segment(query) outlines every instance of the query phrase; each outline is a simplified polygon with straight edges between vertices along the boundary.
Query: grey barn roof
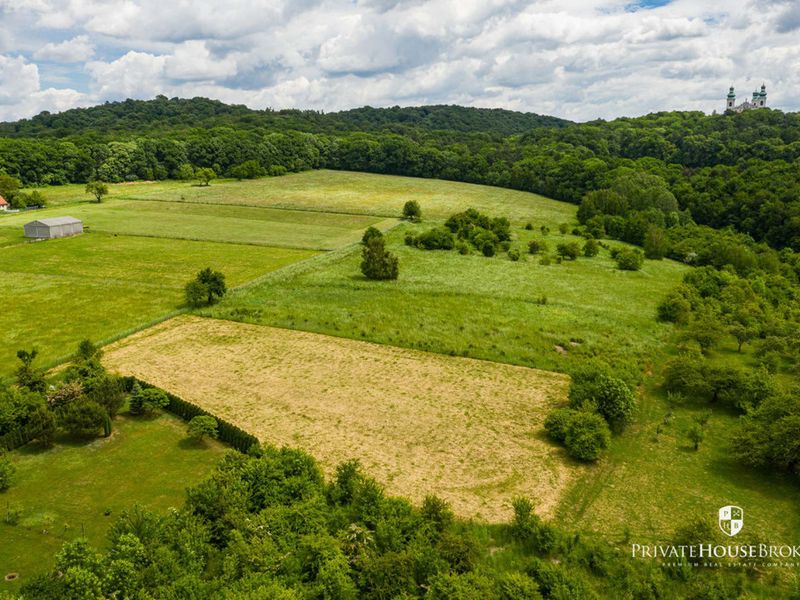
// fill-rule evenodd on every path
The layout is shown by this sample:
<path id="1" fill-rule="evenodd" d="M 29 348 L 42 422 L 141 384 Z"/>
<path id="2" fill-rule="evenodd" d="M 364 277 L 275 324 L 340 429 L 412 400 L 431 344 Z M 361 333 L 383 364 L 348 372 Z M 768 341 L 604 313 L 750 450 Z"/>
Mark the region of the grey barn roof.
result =
<path id="1" fill-rule="evenodd" d="M 47 226 L 54 226 L 70 224 L 74 224 L 81 223 L 79 219 L 69 216 L 60 217 L 48 218 L 38 220 L 28 223 L 28 225 L 35 224 L 39 224 Z"/>

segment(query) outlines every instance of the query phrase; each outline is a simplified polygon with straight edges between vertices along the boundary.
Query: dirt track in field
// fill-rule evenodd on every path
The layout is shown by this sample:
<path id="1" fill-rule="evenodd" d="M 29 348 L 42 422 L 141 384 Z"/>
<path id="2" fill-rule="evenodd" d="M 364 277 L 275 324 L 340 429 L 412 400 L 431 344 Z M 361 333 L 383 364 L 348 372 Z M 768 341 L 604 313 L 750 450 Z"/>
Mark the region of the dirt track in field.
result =
<path id="1" fill-rule="evenodd" d="M 388 492 L 419 502 L 429 493 L 447 499 L 459 515 L 491 521 L 507 520 L 511 513 L 510 500 L 519 495 L 535 499 L 538 514 L 550 515 L 577 471 L 565 462 L 563 451 L 544 439 L 542 425 L 550 406 L 563 400 L 569 383 L 565 375 L 513 366 L 440 355 L 309 333 L 183 315 L 138 333 L 109 347 L 103 360 L 109 368 L 123 374 L 131 374 L 193 402 L 257 435 L 262 441 L 279 446 L 301 447 L 311 453 L 329 475 L 338 463 L 353 458 L 359 459 L 368 473 L 384 484 Z"/>

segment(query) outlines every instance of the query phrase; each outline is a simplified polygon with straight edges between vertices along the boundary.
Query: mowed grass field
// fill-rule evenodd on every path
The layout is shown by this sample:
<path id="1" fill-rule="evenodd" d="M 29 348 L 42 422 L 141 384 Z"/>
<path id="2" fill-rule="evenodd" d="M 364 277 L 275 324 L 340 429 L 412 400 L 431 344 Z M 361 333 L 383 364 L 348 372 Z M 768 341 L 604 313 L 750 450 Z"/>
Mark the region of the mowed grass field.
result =
<path id="1" fill-rule="evenodd" d="M 342 171 L 316 170 L 279 177 L 238 182 L 231 181 L 206 187 L 188 186 L 179 189 L 169 185 L 134 186 L 122 192 L 128 197 L 138 199 L 238 205 L 372 215 L 391 218 L 400 215 L 405 201 L 415 200 L 422 204 L 425 218 L 445 220 L 451 214 L 470 207 L 503 215 L 512 220 L 531 220 L 539 224 L 555 225 L 573 220 L 576 207 L 568 203 L 551 200 L 535 194 L 500 188 L 438 180 Z"/>
<path id="2" fill-rule="evenodd" d="M 476 360 L 451 357 L 309 333 L 186 316 L 180 316 L 109 346 L 103 361 L 110 370 L 139 377 L 191 401 L 257 435 L 265 443 L 305 448 L 331 473 L 337 464 L 356 457 L 390 492 L 420 502 L 430 493 L 446 498 L 460 515 L 492 521 L 506 520 L 511 514 L 510 500 L 521 495 L 534 499 L 543 515 L 553 513 L 566 487 L 582 469 L 565 461 L 563 450 L 541 436 L 543 419 L 553 405 L 564 401 L 568 379 L 560 374 Z"/>
<path id="3" fill-rule="evenodd" d="M 52 560 L 65 541 L 85 535 L 96 547 L 103 547 L 109 528 L 125 509 L 133 508 L 137 504 L 150 509 L 161 510 L 183 506 L 186 487 L 197 484 L 210 474 L 225 448 L 214 440 L 200 445 L 186 441 L 185 424 L 171 416 L 161 415 L 153 419 L 117 417 L 111 437 L 85 442 L 59 441 L 53 449 L 43 450 L 32 444 L 10 454 L 16 470 L 12 487 L 1 495 L 3 517 L 0 521 L 0 591 L 15 591 L 21 582 L 32 575 L 52 568 Z M 15 525 L 7 524 L 5 518 L 9 511 L 19 512 L 19 522 Z M 19 577 L 15 582 L 7 582 L 2 578 L 9 573 L 17 573 Z"/>
<path id="4" fill-rule="evenodd" d="M 100 342 L 148 324 L 179 309 L 183 302 L 183 285 L 200 269 L 207 266 L 224 271 L 229 286 L 240 285 L 270 271 L 314 255 L 314 251 L 89 233 L 82 236 L 4 247 L 0 264 L 0 295 L 3 299 L 3 309 L 0 313 L 0 375 L 10 373 L 15 367 L 17 349 L 35 347 L 40 350 L 40 364 L 50 364 L 71 354 L 81 340 L 87 338 Z"/>

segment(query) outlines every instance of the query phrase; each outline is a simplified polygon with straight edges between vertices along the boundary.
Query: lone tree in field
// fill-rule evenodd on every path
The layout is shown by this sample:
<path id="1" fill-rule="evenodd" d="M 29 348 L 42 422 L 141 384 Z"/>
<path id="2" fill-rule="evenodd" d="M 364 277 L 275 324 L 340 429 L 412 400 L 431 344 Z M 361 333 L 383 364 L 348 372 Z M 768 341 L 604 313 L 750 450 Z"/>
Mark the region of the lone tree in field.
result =
<path id="1" fill-rule="evenodd" d="M 410 200 L 405 203 L 402 213 L 403 218 L 409 220 L 413 222 L 419 222 L 422 216 L 421 209 L 419 203 L 415 200 Z"/>
<path id="2" fill-rule="evenodd" d="M 218 424 L 216 419 L 210 416 L 199 415 L 192 418 L 188 424 L 187 433 L 190 438 L 198 442 L 203 441 L 206 437 L 214 439 L 218 438 Z"/>
<path id="3" fill-rule="evenodd" d="M 198 273 L 194 280 L 188 283 L 185 288 L 185 295 L 187 304 L 191 307 L 209 306 L 217 302 L 227 291 L 224 274 L 218 271 L 214 271 L 210 268 L 205 268 Z"/>
<path id="4" fill-rule="evenodd" d="M 101 203 L 106 195 L 108 195 L 109 191 L 107 184 L 101 181 L 93 181 L 88 183 L 85 188 L 85 192 L 94 196 L 96 203 Z"/>
<path id="5" fill-rule="evenodd" d="M 397 279 L 399 272 L 398 260 L 397 257 L 385 249 L 385 241 L 382 233 L 376 229 L 370 227 L 365 234 L 363 240 L 361 271 L 365 277 L 371 280 L 392 280 Z"/>
<path id="6" fill-rule="evenodd" d="M 202 186 L 209 186 L 211 180 L 215 179 L 217 176 L 214 170 L 207 167 L 199 168 L 195 171 L 195 177 L 201 181 Z"/>

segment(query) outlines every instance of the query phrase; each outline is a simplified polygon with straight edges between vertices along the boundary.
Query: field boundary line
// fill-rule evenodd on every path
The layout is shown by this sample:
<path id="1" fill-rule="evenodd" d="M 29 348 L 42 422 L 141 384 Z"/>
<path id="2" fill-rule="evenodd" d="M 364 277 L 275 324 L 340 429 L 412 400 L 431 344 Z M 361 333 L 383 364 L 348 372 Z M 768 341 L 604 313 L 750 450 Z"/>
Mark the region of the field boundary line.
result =
<path id="1" fill-rule="evenodd" d="M 169 204 L 179 204 L 207 206 L 239 207 L 269 210 L 276 210 L 296 212 L 304 212 L 322 214 L 328 214 L 365 217 L 396 218 L 400 218 L 397 214 L 393 214 L 377 212 L 361 212 L 341 210 L 312 208 L 292 206 L 282 204 L 266 205 L 261 205 L 246 203 L 229 203 L 205 201 L 177 200 L 172 200 L 161 198 L 134 197 L 116 197 L 119 199 L 134 202 L 157 202 Z"/>

